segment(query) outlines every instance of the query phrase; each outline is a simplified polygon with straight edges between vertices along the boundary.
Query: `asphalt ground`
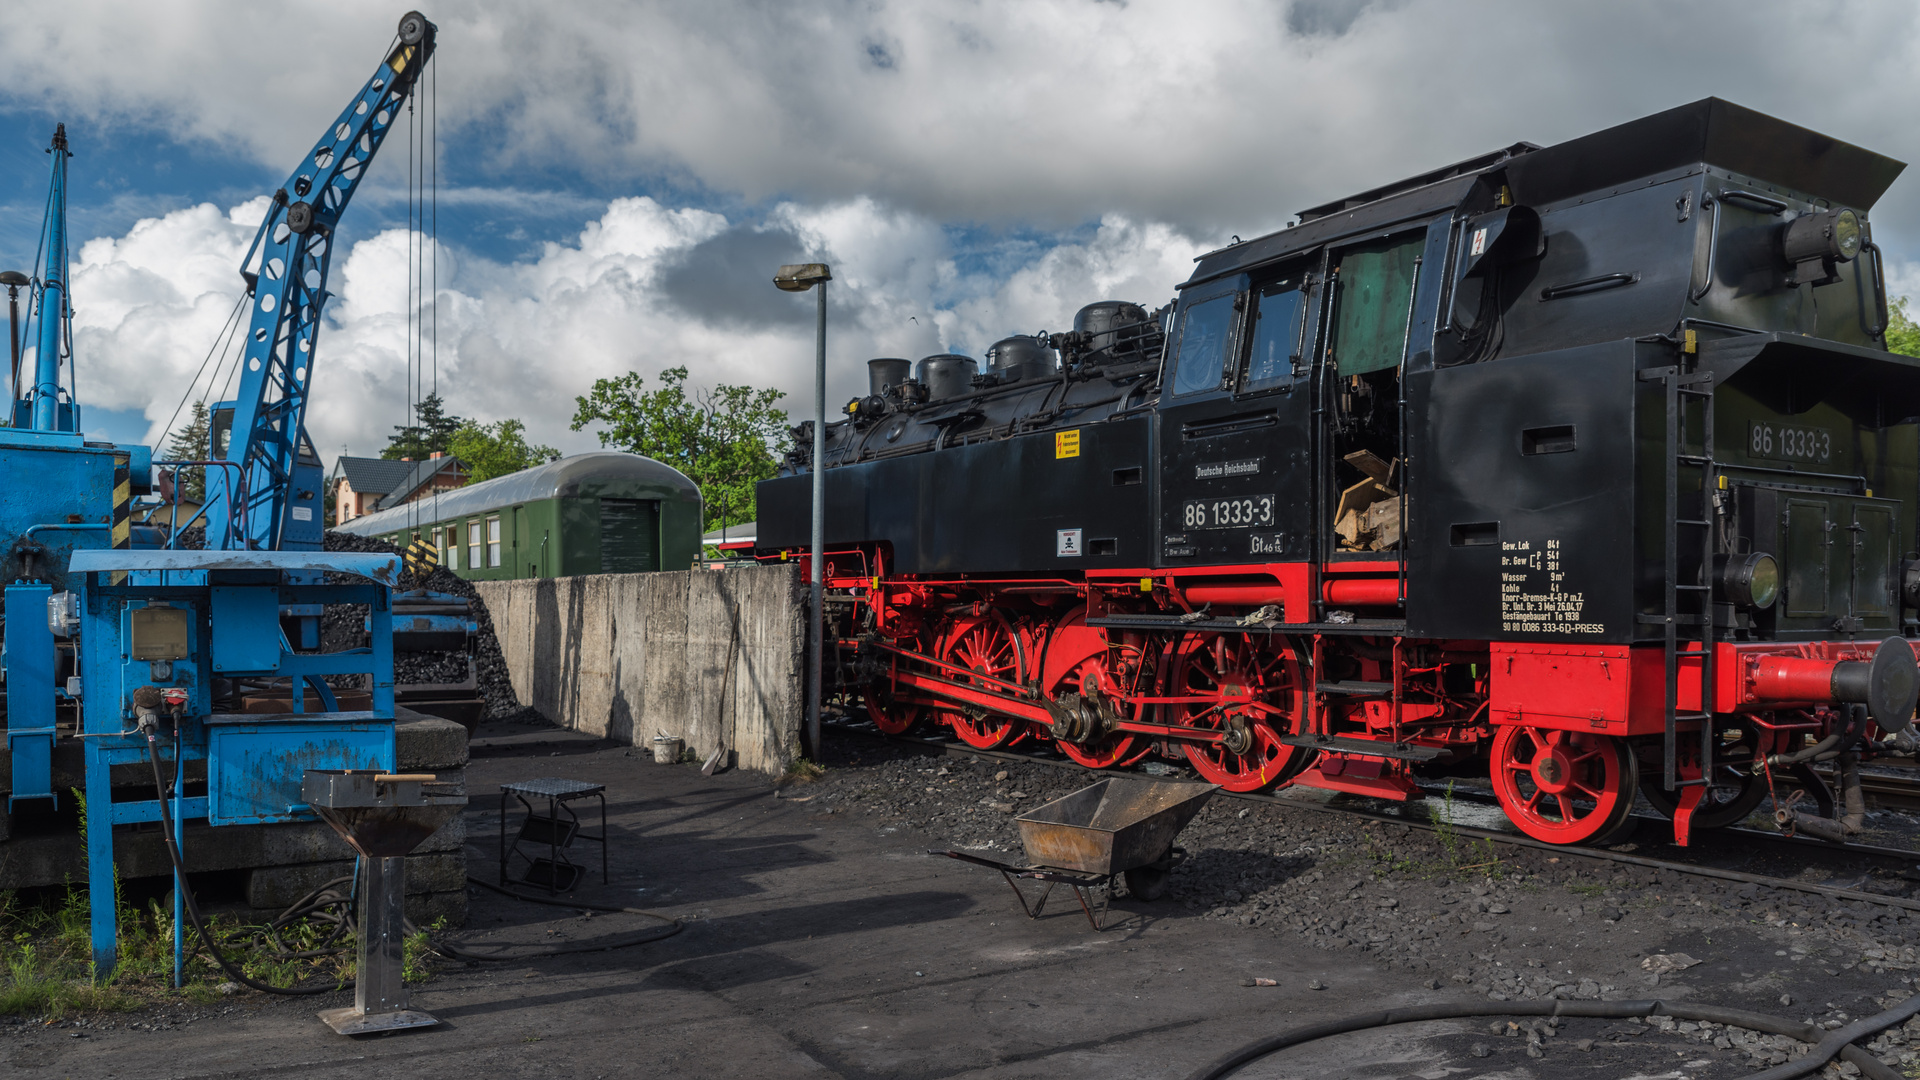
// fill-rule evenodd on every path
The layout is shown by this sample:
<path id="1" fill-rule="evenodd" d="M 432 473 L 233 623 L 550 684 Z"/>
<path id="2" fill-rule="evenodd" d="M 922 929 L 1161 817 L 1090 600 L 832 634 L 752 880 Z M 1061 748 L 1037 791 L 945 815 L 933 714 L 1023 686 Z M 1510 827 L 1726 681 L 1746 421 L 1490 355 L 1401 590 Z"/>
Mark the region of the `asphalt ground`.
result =
<path id="1" fill-rule="evenodd" d="M 479 731 L 468 775 L 473 872 L 492 874 L 499 782 L 554 776 L 608 785 L 612 883 L 601 887 L 593 844 L 574 847 L 592 870 L 577 899 L 651 909 L 684 920 L 680 935 L 632 947 L 541 958 L 533 951 L 620 942 L 658 925 L 645 917 L 538 906 L 475 888 L 470 925 L 450 936 L 463 947 L 523 957 L 495 963 L 438 962 L 412 1000 L 444 1021 L 436 1028 L 363 1039 L 336 1037 L 313 1014 L 352 1002 L 350 993 L 293 1000 L 240 991 L 216 1002 L 62 1020 L 0 1022 L 0 1056 L 10 1077 L 726 1077 L 1179 1077 L 1235 1046 L 1297 1025 L 1405 1005 L 1546 997 L 1673 998 L 1820 1020 L 1867 1015 L 1911 990 L 1914 931 L 1902 912 L 1627 871 L 1580 857 L 1522 856 L 1482 866 L 1427 834 L 1315 812 L 1216 799 L 1180 839 L 1192 854 L 1163 900 L 1114 899 L 1111 930 L 1096 934 L 1072 899 L 1057 892 L 1040 920 L 1025 919 L 998 873 L 925 853 L 950 846 L 1013 860 L 1012 813 L 1085 782 L 1070 771 L 981 763 L 849 740 L 835 746 L 823 780 L 780 790 L 762 776 L 655 765 L 639 751 L 569 733 L 493 722 Z M 1240 1076 L 1399 1080 L 1421 1077 L 1737 1077 L 1795 1049 L 1690 1026 L 1568 1020 L 1552 1032 L 1476 1021 L 1427 1024 L 1337 1038 L 1250 1066 Z M 1698 963 L 1662 974 L 1644 970 L 1649 958 L 1682 954 Z M 1882 1055 L 1900 1062 L 1905 1046 L 1882 1042 Z"/>

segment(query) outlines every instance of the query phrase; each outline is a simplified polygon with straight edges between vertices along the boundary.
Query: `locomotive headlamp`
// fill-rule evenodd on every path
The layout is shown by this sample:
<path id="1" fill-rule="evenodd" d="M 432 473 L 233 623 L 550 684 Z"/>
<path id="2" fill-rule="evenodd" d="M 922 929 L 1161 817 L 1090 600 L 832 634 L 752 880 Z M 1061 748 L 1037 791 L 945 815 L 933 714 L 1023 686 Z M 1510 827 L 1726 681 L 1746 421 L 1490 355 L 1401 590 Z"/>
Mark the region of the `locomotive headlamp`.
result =
<path id="1" fill-rule="evenodd" d="M 1864 238 L 1858 217 L 1853 210 L 1843 208 L 1802 216 L 1787 224 L 1781 234 L 1782 253 L 1787 263 L 1795 268 L 1789 278 L 1792 284 L 1823 284 L 1837 279 L 1836 264 L 1852 260 L 1860 251 Z"/>
<path id="2" fill-rule="evenodd" d="M 1760 609 L 1769 608 L 1779 596 L 1780 576 L 1777 561 L 1768 553 L 1756 552 L 1743 555 L 1721 556 L 1716 559 L 1716 576 L 1723 599 L 1738 606 Z"/>
<path id="3" fill-rule="evenodd" d="M 775 286 L 784 291 L 795 292 L 804 292 L 816 285 L 832 280 L 827 264 L 795 264 L 783 265 L 773 279 Z"/>

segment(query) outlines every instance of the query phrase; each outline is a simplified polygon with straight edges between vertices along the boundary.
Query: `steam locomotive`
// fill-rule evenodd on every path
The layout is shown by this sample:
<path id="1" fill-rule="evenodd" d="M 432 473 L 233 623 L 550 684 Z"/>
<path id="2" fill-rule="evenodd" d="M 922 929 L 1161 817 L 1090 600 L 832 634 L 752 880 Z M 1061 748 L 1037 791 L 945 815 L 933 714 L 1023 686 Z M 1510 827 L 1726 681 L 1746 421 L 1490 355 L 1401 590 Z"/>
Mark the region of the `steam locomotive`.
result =
<path id="1" fill-rule="evenodd" d="M 1069 332 L 1001 340 L 977 363 L 959 355 L 870 361 L 870 390 L 825 431 L 825 459 L 811 461 L 812 426 L 803 424 L 778 476 L 759 485 L 757 559 L 791 558 L 809 545 L 811 470 L 825 469 L 827 605 L 838 661 L 821 678 L 889 732 L 940 724 L 975 748 L 1047 740 L 1076 763 L 1112 768 L 1158 753 L 1235 792 L 1288 784 L 1395 800 L 1420 798 L 1424 777 L 1482 774 L 1523 832 L 1554 843 L 1602 843 L 1623 829 L 1637 792 L 1673 820 L 1676 838 L 1745 820 L 1772 792 L 1782 828 L 1839 840 L 1861 826 L 1859 763 L 1906 735 L 1920 687 L 1911 640 L 1920 629 L 1915 521 L 1920 482 L 1920 361 L 1886 351 L 1887 281 L 1866 215 L 1904 164 L 1728 102 L 1710 98 L 1546 148 L 1521 143 L 1303 211 L 1288 228 L 1203 255 L 1166 309 L 1109 301 L 1082 308 Z"/>

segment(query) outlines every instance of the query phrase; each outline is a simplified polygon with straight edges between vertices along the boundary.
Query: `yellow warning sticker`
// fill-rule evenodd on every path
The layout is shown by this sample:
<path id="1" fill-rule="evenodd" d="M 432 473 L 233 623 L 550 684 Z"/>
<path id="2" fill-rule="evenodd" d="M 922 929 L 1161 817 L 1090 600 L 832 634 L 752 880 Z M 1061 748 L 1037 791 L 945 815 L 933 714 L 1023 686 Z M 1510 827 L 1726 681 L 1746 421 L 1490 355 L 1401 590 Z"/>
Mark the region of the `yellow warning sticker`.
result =
<path id="1" fill-rule="evenodd" d="M 1056 459 L 1075 458 L 1079 456 L 1080 448 L 1080 429 L 1073 429 L 1056 433 L 1055 440 Z"/>

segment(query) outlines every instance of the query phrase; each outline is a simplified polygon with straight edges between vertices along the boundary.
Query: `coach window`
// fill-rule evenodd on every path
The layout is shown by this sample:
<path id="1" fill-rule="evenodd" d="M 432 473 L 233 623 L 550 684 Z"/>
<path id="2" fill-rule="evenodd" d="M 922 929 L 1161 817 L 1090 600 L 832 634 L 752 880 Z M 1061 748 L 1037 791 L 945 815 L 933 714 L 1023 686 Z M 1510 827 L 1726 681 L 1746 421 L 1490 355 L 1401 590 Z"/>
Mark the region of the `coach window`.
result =
<path id="1" fill-rule="evenodd" d="M 449 526 L 442 531 L 442 545 L 444 552 L 444 561 L 449 569 L 457 569 L 460 563 L 459 554 L 459 539 L 457 527 Z"/>
<path id="2" fill-rule="evenodd" d="M 1179 396 L 1219 389 L 1223 379 L 1223 364 L 1227 354 L 1227 345 L 1232 333 L 1235 315 L 1242 302 L 1238 293 L 1227 293 L 1187 305 L 1183 313 L 1180 339 L 1172 385 L 1174 395 Z"/>
<path id="3" fill-rule="evenodd" d="M 469 569 L 479 569 L 483 567 L 482 556 L 482 525 L 480 521 L 474 520 L 467 522 L 468 544 L 468 552 L 467 565 Z"/>
<path id="4" fill-rule="evenodd" d="M 501 522 L 499 517 L 490 517 L 486 519 L 487 562 L 488 568 L 497 568 L 501 566 Z"/>
<path id="5" fill-rule="evenodd" d="M 1260 287 L 1253 318 L 1252 344 L 1241 390 L 1251 392 L 1269 389 L 1289 383 L 1293 377 L 1294 365 L 1300 354 L 1300 333 L 1304 305 L 1298 280 L 1283 280 Z"/>

